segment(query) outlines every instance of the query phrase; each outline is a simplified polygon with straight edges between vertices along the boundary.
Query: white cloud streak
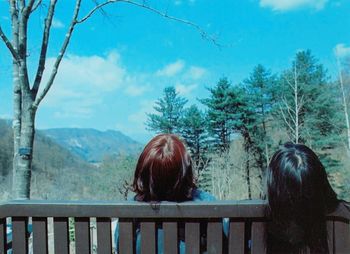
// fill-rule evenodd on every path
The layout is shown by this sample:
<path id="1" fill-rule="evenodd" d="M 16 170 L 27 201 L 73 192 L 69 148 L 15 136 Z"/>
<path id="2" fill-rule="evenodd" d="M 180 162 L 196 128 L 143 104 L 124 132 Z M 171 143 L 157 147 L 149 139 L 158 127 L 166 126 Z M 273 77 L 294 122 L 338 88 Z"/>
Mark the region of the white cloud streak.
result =
<path id="1" fill-rule="evenodd" d="M 273 9 L 275 11 L 288 11 L 297 9 L 302 8 L 309 8 L 317 10 L 319 10 L 323 9 L 328 1 L 329 0 L 260 0 L 260 5 L 261 7 L 265 7 Z"/>
<path id="2" fill-rule="evenodd" d="M 185 62 L 182 60 L 178 60 L 174 62 L 167 65 L 163 68 L 157 71 L 156 74 L 157 76 L 161 76 L 170 77 L 174 76 L 179 73 L 183 70 L 185 66 Z"/>
<path id="3" fill-rule="evenodd" d="M 345 44 L 341 43 L 340 43 L 336 45 L 334 49 L 334 54 L 337 56 L 335 57 L 341 58 L 350 57 L 350 46 L 346 46 Z"/>

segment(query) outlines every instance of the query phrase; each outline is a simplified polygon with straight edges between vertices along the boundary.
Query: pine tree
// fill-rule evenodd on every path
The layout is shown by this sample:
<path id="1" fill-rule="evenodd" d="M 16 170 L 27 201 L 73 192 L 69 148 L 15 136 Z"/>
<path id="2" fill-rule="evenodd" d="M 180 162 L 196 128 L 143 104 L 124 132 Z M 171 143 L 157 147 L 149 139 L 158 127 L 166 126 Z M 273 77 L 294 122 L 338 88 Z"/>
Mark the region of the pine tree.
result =
<path id="1" fill-rule="evenodd" d="M 148 118 L 146 124 L 148 129 L 157 133 L 179 133 L 181 130 L 181 119 L 183 116 L 184 111 L 184 107 L 187 102 L 185 98 L 179 96 L 174 87 L 170 86 L 165 88 L 163 97 L 156 101 L 154 108 L 158 113 L 156 114 L 147 114 Z"/>
<path id="2" fill-rule="evenodd" d="M 241 119 L 240 111 L 238 110 L 242 103 L 242 89 L 237 87 L 233 88 L 230 82 L 225 78 L 221 78 L 215 87 L 208 89 L 211 93 L 209 98 L 199 100 L 208 107 L 207 114 L 207 126 L 208 132 L 211 136 L 213 145 L 221 151 L 227 150 L 230 144 L 233 135 L 242 124 Z"/>
<path id="3" fill-rule="evenodd" d="M 272 142 L 269 130 L 271 118 L 271 112 L 274 102 L 273 87 L 275 83 L 275 79 L 267 69 L 261 65 L 257 65 L 254 69 L 249 78 L 244 81 L 244 85 L 246 98 L 245 100 L 246 104 L 245 112 L 249 119 L 244 120 L 246 129 L 250 133 L 251 145 L 251 149 L 254 154 L 257 166 L 263 172 L 264 172 L 269 162 L 270 158 Z"/>
<path id="4" fill-rule="evenodd" d="M 204 158 L 204 153 L 207 147 L 206 142 L 207 137 L 206 133 L 205 124 L 205 118 L 203 112 L 199 110 L 196 105 L 192 105 L 187 109 L 185 111 L 184 116 L 182 122 L 182 126 L 181 135 L 185 140 L 188 146 L 192 156 L 192 158 L 197 166 Z"/>

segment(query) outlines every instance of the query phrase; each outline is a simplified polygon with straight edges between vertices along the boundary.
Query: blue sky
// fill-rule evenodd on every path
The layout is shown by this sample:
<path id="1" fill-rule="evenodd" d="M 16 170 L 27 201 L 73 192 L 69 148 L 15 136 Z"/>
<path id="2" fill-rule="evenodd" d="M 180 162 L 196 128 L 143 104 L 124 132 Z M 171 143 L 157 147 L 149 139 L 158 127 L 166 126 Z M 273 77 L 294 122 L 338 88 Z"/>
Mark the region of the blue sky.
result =
<path id="1" fill-rule="evenodd" d="M 174 85 L 181 95 L 189 100 L 188 106 L 193 103 L 198 103 L 197 98 L 204 98 L 208 96 L 207 87 L 214 86 L 220 77 L 227 76 L 235 85 L 247 77 L 255 65 L 262 64 L 275 73 L 289 67 L 294 55 L 298 50 L 311 49 L 313 53 L 326 67 L 334 79 L 336 74 L 334 48 L 340 56 L 350 55 L 350 0 L 344 0 L 158 0 L 148 0 L 149 5 L 173 16 L 191 21 L 202 27 L 207 33 L 216 37 L 221 48 L 206 40 L 193 28 L 177 22 L 165 19 L 144 9 L 124 3 L 110 5 L 104 9 L 108 13 L 107 17 L 98 13 L 86 22 L 77 26 L 53 87 L 39 108 L 36 123 L 37 128 L 74 127 L 119 130 L 140 142 L 146 142 L 153 134 L 145 130 L 146 112 L 152 112 L 154 103 L 162 94 L 164 87 Z M 46 72 L 50 72 L 50 67 L 64 38 L 72 12 L 72 1 L 59 1 L 51 35 Z M 12 114 L 11 58 L 3 43 L 0 43 L 0 118 L 10 118 Z M 33 76 L 39 50 L 42 24 L 45 14 L 45 9 L 38 9 L 30 24 L 29 65 Z M 9 35 L 9 20 L 7 0 L 0 0 L 0 24 Z M 81 17 L 92 7 L 92 0 L 83 0 Z"/>

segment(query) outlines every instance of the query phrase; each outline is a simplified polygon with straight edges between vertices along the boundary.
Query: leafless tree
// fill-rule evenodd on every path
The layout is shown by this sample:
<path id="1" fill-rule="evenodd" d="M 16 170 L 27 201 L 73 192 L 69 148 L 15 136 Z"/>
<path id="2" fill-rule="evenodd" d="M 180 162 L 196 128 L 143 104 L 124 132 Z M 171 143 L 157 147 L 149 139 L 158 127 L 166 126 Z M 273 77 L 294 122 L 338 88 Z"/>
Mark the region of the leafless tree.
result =
<path id="1" fill-rule="evenodd" d="M 290 78 L 290 74 L 285 76 L 285 81 L 292 90 L 293 92 L 293 100 L 288 100 L 284 94 L 281 98 L 281 101 L 279 105 L 280 112 L 285 123 L 290 133 L 291 137 L 290 137 L 295 143 L 299 143 L 300 131 L 302 126 L 302 122 L 300 116 L 301 116 L 304 103 L 304 97 L 300 95 L 300 88 L 298 82 L 298 72 L 296 64 L 294 65 L 293 71 Z"/>
<path id="2" fill-rule="evenodd" d="M 339 56 L 337 56 L 337 63 L 339 79 L 340 86 L 342 98 L 342 102 L 343 106 L 344 116 L 347 133 L 347 148 L 349 152 L 350 150 L 350 125 L 348 111 L 348 106 L 347 101 L 344 84 L 344 78 L 342 69 L 340 61 Z"/>
<path id="3" fill-rule="evenodd" d="M 163 12 L 148 5 L 146 1 L 118 0 L 106 0 L 100 3 L 94 0 L 95 6 L 84 15 L 80 15 L 82 0 L 75 0 L 72 18 L 69 22 L 69 26 L 62 44 L 59 53 L 54 62 L 48 81 L 45 84 L 42 80 L 45 67 L 53 18 L 55 14 L 55 8 L 58 0 L 42 1 L 44 0 L 9 0 L 9 14 L 11 25 L 11 37 L 7 36 L 0 25 L 0 36 L 10 53 L 12 57 L 13 93 L 13 124 L 14 146 L 13 175 L 13 198 L 18 199 L 28 199 L 30 195 L 30 184 L 34 137 L 35 133 L 35 119 L 37 110 L 40 104 L 52 86 L 58 71 L 61 62 L 65 54 L 73 33 L 77 25 L 83 23 L 87 20 L 95 13 L 102 8 L 110 4 L 123 3 L 135 6 L 152 12 L 165 18 L 179 22 L 192 27 L 199 32 L 201 36 L 217 45 L 215 38 L 209 36 L 197 25 L 189 21 L 168 15 L 167 12 Z M 42 6 L 41 11 L 46 13 L 46 17 L 44 21 L 40 52 L 37 66 L 37 70 L 32 83 L 30 82 L 27 64 L 28 52 L 28 23 L 33 14 L 39 7 Z"/>

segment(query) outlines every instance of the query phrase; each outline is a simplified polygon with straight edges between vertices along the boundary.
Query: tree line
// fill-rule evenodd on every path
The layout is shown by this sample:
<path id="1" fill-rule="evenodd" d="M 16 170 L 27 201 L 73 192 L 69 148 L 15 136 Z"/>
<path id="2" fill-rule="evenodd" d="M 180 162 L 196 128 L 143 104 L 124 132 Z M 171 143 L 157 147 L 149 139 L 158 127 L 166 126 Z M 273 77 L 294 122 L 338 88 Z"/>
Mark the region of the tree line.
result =
<path id="1" fill-rule="evenodd" d="M 289 68 L 278 74 L 274 74 L 262 65 L 257 65 L 243 82 L 234 84 L 225 77 L 220 78 L 215 86 L 208 88 L 209 97 L 198 99 L 200 107 L 196 104 L 187 106 L 188 101 L 177 93 L 175 88 L 171 86 L 164 89 L 163 96 L 156 101 L 154 108 L 157 113 L 149 114 L 146 125 L 149 130 L 158 133 L 174 133 L 179 135 L 185 140 L 195 163 L 201 171 L 210 161 L 210 153 L 222 154 L 229 150 L 231 143 L 241 139 L 241 148 L 245 155 L 244 171 L 248 197 L 252 197 L 250 180 L 252 171 L 256 173 L 262 184 L 266 168 L 272 155 L 279 145 L 288 141 L 305 144 L 316 151 L 330 175 L 336 175 L 344 163 L 339 156 L 340 150 L 346 147 L 346 130 L 339 82 L 331 80 L 322 64 L 312 54 L 310 50 L 297 52 Z"/>

